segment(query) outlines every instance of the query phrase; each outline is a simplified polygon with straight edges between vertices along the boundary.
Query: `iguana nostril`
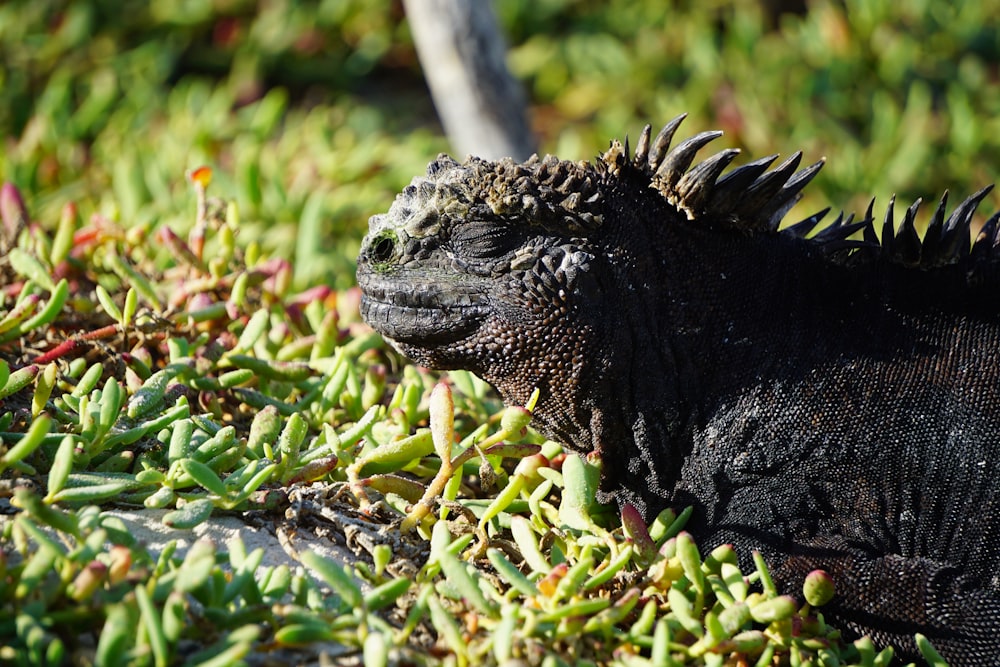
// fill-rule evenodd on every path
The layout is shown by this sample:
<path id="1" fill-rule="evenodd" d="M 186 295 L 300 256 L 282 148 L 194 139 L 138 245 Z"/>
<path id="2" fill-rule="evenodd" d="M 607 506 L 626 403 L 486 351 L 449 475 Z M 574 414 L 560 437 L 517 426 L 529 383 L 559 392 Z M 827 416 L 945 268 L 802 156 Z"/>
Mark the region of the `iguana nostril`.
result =
<path id="1" fill-rule="evenodd" d="M 388 262 L 393 258 L 395 246 L 394 240 L 388 236 L 384 236 L 374 241 L 370 248 L 369 253 L 370 260 L 374 263 L 384 263 Z"/>

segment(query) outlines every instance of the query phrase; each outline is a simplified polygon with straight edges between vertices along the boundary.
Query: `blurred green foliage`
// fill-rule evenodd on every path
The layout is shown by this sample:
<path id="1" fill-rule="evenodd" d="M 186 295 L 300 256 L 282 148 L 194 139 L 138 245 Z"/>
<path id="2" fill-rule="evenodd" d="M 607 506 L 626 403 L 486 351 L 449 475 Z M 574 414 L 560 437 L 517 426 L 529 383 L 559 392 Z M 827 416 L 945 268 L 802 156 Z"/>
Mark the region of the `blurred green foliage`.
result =
<path id="1" fill-rule="evenodd" d="M 1000 3 L 968 3 L 858 1 L 809 3 L 807 14 L 768 15 L 757 2 L 675 5 L 667 17 L 653 8 L 654 3 L 615 3 L 577 15 L 585 28 L 555 40 L 544 34 L 529 35 L 513 54 L 518 73 L 531 79 L 535 99 L 553 105 L 560 114 L 590 121 L 600 135 L 614 134 L 644 118 L 657 122 L 687 110 L 697 130 L 718 127 L 727 131 L 728 140 L 755 156 L 802 149 L 808 158 L 826 155 L 830 160 L 817 186 L 834 206 L 861 207 L 871 195 L 933 196 L 948 187 L 964 194 L 993 179 L 1000 101 L 996 67 L 1000 61 Z M 594 137 L 588 132 L 581 140 L 589 144 Z"/>
<path id="2" fill-rule="evenodd" d="M 249 234 L 285 255 L 302 258 L 300 280 L 328 280 L 342 287 L 353 282 L 353 258 L 360 240 L 361 223 L 445 145 L 433 129 L 433 109 L 425 98 L 400 11 L 386 2 L 272 2 L 260 7 L 254 2 L 9 2 L 0 8 L 0 57 L 8 66 L 0 70 L 0 127 L 7 141 L 0 162 L 0 178 L 16 182 L 30 197 L 40 219 L 70 199 L 79 200 L 82 212 L 96 211 L 129 224 L 171 223 L 186 227 L 191 200 L 184 172 L 203 163 L 216 167 L 216 189 L 239 200 Z M 415 93 L 397 92 L 413 101 L 410 115 L 391 112 L 387 87 L 378 80 L 402 78 Z"/>
<path id="3" fill-rule="evenodd" d="M 0 8 L 0 125 L 5 141 L 0 159 L 0 178 L 13 181 L 33 199 L 33 211 L 53 213 L 68 199 L 77 200 L 85 213 L 96 211 L 134 225 L 165 221 L 182 226 L 190 195 L 184 183 L 184 171 L 205 162 L 216 168 L 216 190 L 239 201 L 246 228 L 269 248 L 295 259 L 297 279 L 349 286 L 365 218 L 388 207 L 394 193 L 446 146 L 424 87 L 400 3 L 387 0 L 197 0 L 140 2 L 11 0 Z M 745 149 L 749 157 L 803 150 L 808 160 L 825 155 L 830 161 L 807 197 L 807 205 L 862 209 L 871 196 L 934 197 L 947 188 L 962 196 L 995 179 L 994 157 L 1000 147 L 1000 0 L 952 2 L 869 0 L 794 2 L 754 0 L 661 3 L 653 0 L 497 0 L 496 6 L 511 43 L 510 63 L 531 94 L 534 122 L 544 149 L 566 158 L 587 158 L 599 152 L 611 137 L 636 136 L 644 123 L 660 124 L 682 111 L 692 114 L 686 130 L 725 129 L 727 143 Z"/>

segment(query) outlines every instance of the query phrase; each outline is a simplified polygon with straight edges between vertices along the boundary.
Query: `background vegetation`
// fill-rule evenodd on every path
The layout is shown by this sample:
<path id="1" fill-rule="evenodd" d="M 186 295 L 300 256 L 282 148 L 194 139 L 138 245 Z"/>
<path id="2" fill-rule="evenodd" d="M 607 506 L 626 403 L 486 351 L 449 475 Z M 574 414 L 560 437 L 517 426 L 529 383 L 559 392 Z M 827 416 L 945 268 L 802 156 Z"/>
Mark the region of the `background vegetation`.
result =
<path id="1" fill-rule="evenodd" d="M 104 574 L 90 590 L 83 573 L 120 563 L 93 535 L 128 542 L 89 505 L 130 493 L 128 502 L 176 509 L 178 526 L 265 500 L 248 493 L 310 479 L 359 481 L 352 437 L 382 446 L 428 422 L 431 379 L 412 368 L 399 381 L 398 362 L 358 325 L 351 295 L 354 260 L 368 215 L 385 210 L 396 192 L 447 144 L 434 118 L 399 3 L 388 0 L 124 0 L 11 0 L 0 5 L 0 180 L 14 184 L 28 205 L 23 211 L 12 188 L 0 194 L 4 220 L 0 328 L 0 464 L 3 495 L 14 496 L 15 480 L 32 479 L 45 502 L 15 497 L 22 521 L 0 535 L 0 635 L 10 649 L 0 660 L 58 661 L 95 654 L 137 664 L 232 659 L 254 648 L 297 646 L 307 636 L 363 646 L 367 658 L 415 631 L 417 620 L 404 636 L 366 614 L 404 597 L 402 588 L 377 566 L 363 578 L 379 592 L 361 600 L 342 570 L 319 567 L 338 594 L 321 602 L 310 579 L 270 572 L 254 580 L 245 553 L 153 562 L 134 550 L 120 577 Z M 498 0 L 495 5 L 510 38 L 510 65 L 527 88 L 542 149 L 565 158 L 590 158 L 616 138 L 688 111 L 687 132 L 720 127 L 749 158 L 797 150 L 830 160 L 801 206 L 864 209 L 870 198 L 963 196 L 996 179 L 1000 128 L 1000 2 L 766 1 L 661 3 L 653 0 Z M 689 632 L 687 644 L 669 644 L 643 616 L 621 631 L 612 617 L 594 623 L 595 645 L 559 647 L 566 655 L 601 660 L 719 640 L 719 620 L 670 617 L 662 632 Z M 626 540 L 619 528 L 601 547 L 562 542 L 531 566 L 535 581 L 505 580 L 538 602 L 553 637 L 569 637 L 565 607 L 604 585 L 579 578 L 580 593 L 533 588 L 552 565 L 585 563 Z M 722 576 L 721 560 L 699 562 L 682 539 L 659 575 L 718 615 L 704 582 Z M 472 379 L 458 377 L 458 431 L 464 435 L 496 417 L 500 406 Z M 520 505 L 503 505 L 504 531 L 519 512 L 532 518 L 539 538 L 549 523 L 591 528 L 589 510 L 571 504 L 541 518 L 527 500 L 539 482 L 532 476 Z M 437 596 L 407 606 L 428 613 L 442 639 L 424 642 L 462 663 L 461 632 L 434 613 Z M 417 479 L 434 479 L 428 434 L 378 474 L 406 467 Z M 484 629 L 514 631 L 499 598 L 474 596 Z M 439 537 L 424 577 L 431 581 L 464 545 Z M 206 174 L 187 176 L 198 165 L 212 166 L 211 193 L 224 199 L 221 208 L 205 198 Z M 753 620 L 783 642 L 789 633 L 761 611 Z M 248 430 L 262 413 L 272 420 L 270 442 Z M 478 648 L 498 661 L 515 654 L 489 640 Z M 62 546 L 31 527 L 45 524 L 69 534 Z M 620 570 L 647 568 L 649 555 L 618 559 Z M 842 655 L 876 665 L 873 652 L 852 646 Z M 213 649 L 201 654 L 180 649 L 182 637 Z M 102 634 L 102 619 L 113 619 L 125 634 Z M 91 653 L 69 630 L 92 632 Z M 70 654 L 43 653 L 57 636 Z M 586 475 L 576 471 L 569 487 L 586 490 Z M 561 473 L 548 481 L 555 496 L 566 485 Z M 215 560 L 236 569 L 228 585 Z M 236 640 L 221 639 L 205 627 L 235 632 Z M 662 525 L 651 538 L 662 544 L 671 534 Z M 823 651 L 834 644 L 820 620 Z M 204 252 L 199 244 L 206 223 L 211 229 Z"/>
<path id="2" fill-rule="evenodd" d="M 399 5 L 391 0 L 269 0 L 186 0 L 182 2 L 12 1 L 0 9 L 0 130 L 5 138 L 0 176 L 28 192 L 41 219 L 72 198 L 85 216 L 98 210 L 131 224 L 182 220 L 189 201 L 182 174 L 194 165 L 214 165 L 220 190 L 238 202 L 250 233 L 294 262 L 298 279 L 350 286 L 353 258 L 368 215 L 385 209 L 393 194 L 448 144 L 440 136 Z M 724 128 L 727 141 L 753 156 L 802 150 L 809 157 L 827 156 L 830 161 L 810 193 L 818 205 L 860 209 L 871 196 L 934 197 L 947 188 L 962 196 L 995 179 L 995 154 L 1000 139 L 998 3 L 866 0 L 798 2 L 658 2 L 562 0 L 503 0 L 495 4 L 511 41 L 510 65 L 527 86 L 542 150 L 573 159 L 590 159 L 614 137 L 636 136 L 644 123 L 659 125 L 681 112 L 691 113 L 687 131 Z"/>

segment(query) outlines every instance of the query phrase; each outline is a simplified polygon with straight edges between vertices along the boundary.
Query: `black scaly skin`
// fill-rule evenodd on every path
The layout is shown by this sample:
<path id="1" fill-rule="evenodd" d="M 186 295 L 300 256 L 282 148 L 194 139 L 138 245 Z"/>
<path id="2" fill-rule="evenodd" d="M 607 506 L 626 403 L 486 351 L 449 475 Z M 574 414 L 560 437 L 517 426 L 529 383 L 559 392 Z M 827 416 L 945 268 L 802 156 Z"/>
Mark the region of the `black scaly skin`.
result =
<path id="1" fill-rule="evenodd" d="M 895 225 L 892 202 L 883 221 L 842 217 L 809 239 L 822 213 L 779 232 L 778 224 L 822 163 L 797 171 L 799 155 L 769 171 L 773 156 L 721 174 L 737 153 L 726 150 L 691 168 L 694 153 L 720 133 L 699 134 L 667 152 L 679 117 L 654 139 L 646 128 L 634 154 L 617 142 L 593 164 L 535 158 L 523 164 L 439 158 L 399 196 L 387 214 L 373 216 L 357 265 L 364 318 L 413 361 L 432 368 L 472 370 L 495 386 L 509 404 L 523 404 L 536 386 L 542 391 L 534 422 L 541 431 L 580 452 L 599 451 L 603 462 L 602 495 L 638 507 L 648 518 L 665 505 L 696 507 L 689 528 L 705 550 L 729 541 L 748 559 L 751 549 L 761 549 L 785 590 L 795 593 L 809 570 L 823 567 L 834 577 L 838 595 L 825 612 L 840 627 L 900 646 L 908 658 L 917 655 L 912 634 L 923 632 L 954 665 L 1000 665 L 1000 256 L 996 215 L 973 235 L 970 218 L 987 189 L 962 202 L 949 217 L 943 198 L 922 241 L 915 229 L 915 205 Z"/>

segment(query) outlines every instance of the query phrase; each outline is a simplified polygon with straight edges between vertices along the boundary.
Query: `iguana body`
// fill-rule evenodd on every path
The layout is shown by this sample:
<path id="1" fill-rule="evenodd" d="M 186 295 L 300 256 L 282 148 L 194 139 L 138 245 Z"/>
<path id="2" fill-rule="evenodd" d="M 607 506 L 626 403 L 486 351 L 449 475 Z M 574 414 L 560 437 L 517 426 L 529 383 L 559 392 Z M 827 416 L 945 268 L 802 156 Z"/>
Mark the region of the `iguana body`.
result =
<path id="1" fill-rule="evenodd" d="M 374 216 L 358 261 L 363 316 L 410 358 L 432 368 L 471 369 L 496 387 L 508 403 L 524 403 L 536 386 L 541 392 L 534 419 L 541 431 L 580 452 L 599 451 L 603 464 L 602 493 L 651 514 L 666 505 L 696 507 L 690 528 L 705 549 L 726 542 L 763 551 L 787 590 L 797 591 L 806 572 L 819 566 L 832 574 L 839 594 L 827 614 L 843 626 L 914 651 L 912 634 L 922 631 L 955 664 L 1000 665 L 1000 254 L 996 215 L 973 237 L 969 220 L 986 189 L 961 204 L 946 220 L 943 200 L 922 243 L 914 228 L 915 207 L 882 223 L 841 218 L 807 241 L 821 214 L 779 233 L 777 225 L 821 164 L 796 172 L 798 155 L 769 172 L 770 157 L 720 175 L 737 152 L 726 150 L 691 168 L 694 153 L 719 133 L 697 135 L 667 152 L 678 118 L 652 141 L 647 127 L 634 156 L 617 142 L 594 165 L 546 158 L 522 164 L 439 158 L 399 196 L 387 215 Z"/>

